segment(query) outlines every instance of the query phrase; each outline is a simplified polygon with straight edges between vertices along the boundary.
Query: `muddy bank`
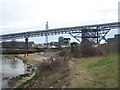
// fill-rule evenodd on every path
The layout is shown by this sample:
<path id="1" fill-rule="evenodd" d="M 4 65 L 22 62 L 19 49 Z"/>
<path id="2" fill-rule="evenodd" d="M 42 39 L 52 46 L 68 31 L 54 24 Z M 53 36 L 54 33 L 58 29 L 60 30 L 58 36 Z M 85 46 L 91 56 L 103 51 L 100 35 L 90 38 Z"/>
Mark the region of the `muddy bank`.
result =
<path id="1" fill-rule="evenodd" d="M 19 85 L 20 84 L 33 76 L 36 68 L 31 64 L 23 63 L 23 62 L 22 60 L 15 57 L 14 56 L 14 55 L 9 56 L 11 55 L 5 56 L 7 55 L 5 55 L 0 56 L 2 57 L 0 61 L 1 61 L 2 69 L 2 82 L 1 80 L 2 85 L 2 89 L 9 88 L 13 88 Z"/>
<path id="2" fill-rule="evenodd" d="M 51 53 L 38 53 L 34 54 L 29 54 L 29 56 L 25 57 L 24 58 L 24 54 L 15 55 L 15 57 L 19 58 L 25 62 L 23 63 L 28 63 L 26 64 L 31 65 L 33 66 L 29 68 L 30 70 L 30 68 L 33 69 L 33 67 L 36 67 L 35 72 L 33 72 L 30 74 L 26 73 L 28 74 L 26 74 L 15 77 L 12 79 L 11 80 L 12 82 L 17 80 L 20 79 L 18 85 L 17 83 L 16 87 L 21 87 L 21 85 L 26 85 L 23 83 L 27 83 L 32 80 L 35 81 L 33 79 L 38 77 L 38 72 L 40 74 L 42 73 L 38 70 L 42 67 L 41 66 L 43 67 L 49 63 L 52 63 L 50 62 L 55 60 L 55 58 L 54 57 L 50 57 L 50 56 L 55 56 L 53 54 L 51 55 Z M 22 76 L 24 77 L 22 78 L 21 76 Z"/>
<path id="3" fill-rule="evenodd" d="M 36 72 L 36 74 L 33 78 L 22 84 L 17 88 L 61 88 L 65 87 L 64 88 L 69 86 L 69 84 L 70 78 L 68 77 L 70 73 L 69 71 L 70 71 L 69 67 L 68 66 L 68 62 L 70 59 L 69 55 L 68 57 L 60 57 L 56 55 L 54 55 L 50 57 L 45 60 L 43 58 L 43 60 L 40 64 L 39 62 L 38 68 Z M 41 60 L 37 58 L 41 56 L 33 55 L 35 59 L 35 56 L 37 60 L 34 60 L 36 61 L 38 60 L 39 61 Z"/>
<path id="4" fill-rule="evenodd" d="M 46 56 L 41 55 L 43 54 L 29 54 L 28 56 L 24 57 L 24 54 L 17 54 L 19 55 L 15 55 L 15 57 L 20 58 L 22 61 L 23 59 L 23 62 L 30 64 L 32 64 L 38 67 L 39 66 L 41 62 L 45 61 L 49 58 L 51 57 Z"/>
<path id="5" fill-rule="evenodd" d="M 20 74 L 16 76 L 12 77 L 8 80 L 8 84 L 11 86 L 13 86 L 13 88 L 14 88 L 25 82 L 29 80 L 35 76 L 35 73 L 38 67 L 41 62 L 47 60 L 48 57 L 43 56 L 39 54 L 40 55 L 36 54 L 29 54 L 29 56 L 28 57 L 24 57 L 24 54 L 21 54 L 17 55 L 13 55 L 13 58 L 14 56 L 18 58 L 20 58 L 18 59 L 23 61 L 24 64 L 25 62 L 24 66 L 22 66 L 25 70 L 24 69 L 24 74 Z M 14 57 L 14 60 L 18 60 L 16 59 Z"/>

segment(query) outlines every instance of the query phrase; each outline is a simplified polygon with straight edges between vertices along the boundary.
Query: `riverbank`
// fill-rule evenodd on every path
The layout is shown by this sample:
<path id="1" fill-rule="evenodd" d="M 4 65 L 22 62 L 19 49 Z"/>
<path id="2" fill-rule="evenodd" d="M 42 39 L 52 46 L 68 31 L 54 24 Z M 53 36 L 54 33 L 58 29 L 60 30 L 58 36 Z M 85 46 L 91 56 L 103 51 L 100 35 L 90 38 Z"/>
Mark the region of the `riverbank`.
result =
<path id="1" fill-rule="evenodd" d="M 21 74 L 15 75 L 12 77 L 8 78 L 7 83 L 8 81 L 8 86 L 9 84 L 11 88 L 15 88 L 19 86 L 21 84 L 29 80 L 35 76 L 35 73 L 40 63 L 44 60 L 44 61 L 47 60 L 48 57 L 42 56 L 42 54 L 37 55 L 39 54 L 29 54 L 29 56 L 25 57 L 24 58 L 24 54 L 14 55 L 16 54 L 12 55 L 14 54 L 10 55 L 4 55 L 4 53 L 1 57 L 4 57 L 2 56 L 9 58 L 7 59 L 11 59 L 8 61 L 11 61 L 11 63 L 15 64 L 15 62 L 17 66 L 19 64 L 17 63 L 18 61 L 19 60 L 24 63 L 23 65 L 25 66 L 18 66 L 25 69 L 23 70 L 24 74 L 23 73 Z M 5 59 L 4 61 L 7 63 Z M 6 88 L 8 87 L 5 87 L 2 89 Z M 1 59 L 2 62 L 2 58 Z M 14 66 L 16 65 L 12 65 Z M 17 70 L 16 72 L 18 72 Z M 20 70 L 19 72 L 21 72 Z M 12 57 L 14 58 L 11 58 Z"/>
<path id="2" fill-rule="evenodd" d="M 36 75 L 31 79 L 17 87 L 18 88 L 55 88 L 56 86 L 56 88 L 60 87 L 58 88 L 67 87 L 69 84 L 69 78 L 65 78 L 69 75 L 69 71 L 68 64 L 67 62 L 70 60 L 69 56 L 65 58 L 63 57 L 58 56 L 56 53 L 49 52 L 47 53 L 46 53 L 42 56 L 46 56 L 50 57 L 46 60 L 42 60 L 44 61 L 40 63 L 36 72 Z M 38 55 L 32 55 L 36 57 Z"/>
<path id="3" fill-rule="evenodd" d="M 31 65 L 33 66 L 29 68 L 30 70 L 30 68 L 33 69 L 33 67 L 37 67 L 35 68 L 35 72 L 32 73 L 28 76 L 24 75 L 26 76 L 24 77 L 18 81 L 16 86 L 14 87 L 17 88 L 22 86 L 20 85 L 26 85 L 23 83 L 27 83 L 33 79 L 37 77 L 35 76 L 38 76 L 38 70 L 39 72 L 38 68 L 40 68 L 42 62 L 43 63 L 51 63 L 49 62 L 51 58 L 50 56 L 54 56 L 52 55 L 54 54 L 51 55 L 51 53 L 35 53 L 33 54 L 29 54 L 28 56 L 24 57 L 24 54 L 19 54 L 14 56 L 18 58 L 21 60 L 23 60 L 23 62 L 29 65 Z"/>
<path id="4" fill-rule="evenodd" d="M 0 57 L 1 65 L 0 66 L 2 67 L 1 72 L 2 77 L 1 78 L 2 80 L 1 81 L 2 85 L 1 83 L 3 89 L 6 88 L 13 88 L 14 86 L 14 82 L 13 84 L 8 82 L 11 80 L 12 80 L 13 77 L 16 77 L 20 75 L 25 74 L 25 68 L 26 64 L 24 63 L 23 62 L 23 61 L 15 57 L 13 56 L 15 55 L 2 55 L 1 57 L 0 55 L 1 59 Z"/>
<path id="5" fill-rule="evenodd" d="M 74 59 L 76 58 L 70 58 L 69 55 L 65 57 L 57 57 L 50 59 L 50 58 L 45 61 L 51 61 L 51 63 L 49 62 L 41 62 L 41 63 L 38 68 L 34 77 L 26 82 L 22 84 L 18 87 L 16 88 L 117 88 L 118 86 L 118 55 L 114 54 L 112 54 L 110 55 L 105 57 L 103 56 L 89 57 Z M 36 58 L 36 55 L 35 56 Z M 111 67 L 113 68 L 110 68 Z"/>

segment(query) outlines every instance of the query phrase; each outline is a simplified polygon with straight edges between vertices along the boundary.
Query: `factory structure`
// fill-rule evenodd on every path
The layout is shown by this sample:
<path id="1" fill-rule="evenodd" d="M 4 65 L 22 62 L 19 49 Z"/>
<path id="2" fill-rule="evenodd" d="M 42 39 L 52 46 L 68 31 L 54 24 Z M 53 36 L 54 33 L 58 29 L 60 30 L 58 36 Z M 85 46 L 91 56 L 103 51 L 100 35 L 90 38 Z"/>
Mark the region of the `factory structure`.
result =
<path id="1" fill-rule="evenodd" d="M 13 49 L 24 49 L 25 47 L 25 42 L 20 42 L 14 41 L 10 41 L 8 42 L 2 42 L 2 48 Z M 34 42 L 28 42 L 28 49 L 30 49 L 34 48 L 35 45 Z"/>
<path id="2" fill-rule="evenodd" d="M 52 48 L 65 47 L 70 47 L 70 38 L 65 38 L 61 36 L 61 37 L 58 38 L 58 42 L 52 42 L 48 43 L 36 44 L 33 42 L 28 42 L 28 49 L 32 49 L 36 47 L 41 48 L 46 48 L 47 45 L 49 47 L 47 48 Z M 2 48 L 13 49 L 25 49 L 25 42 L 20 41 L 22 42 L 14 41 L 9 41 L 5 42 L 0 43 L 2 44 Z"/>
<path id="3" fill-rule="evenodd" d="M 70 38 L 65 38 L 61 36 L 58 38 L 58 42 L 52 42 L 39 44 L 37 45 L 39 49 L 40 48 L 46 48 L 44 47 L 48 46 L 48 48 L 53 48 L 66 47 L 70 47 Z"/>
<path id="4" fill-rule="evenodd" d="M 116 53 L 120 52 L 120 34 L 117 34 L 113 37 L 115 38 L 109 38 L 107 39 L 108 43 L 109 51 L 112 52 L 118 52 Z"/>
<path id="5" fill-rule="evenodd" d="M 118 43 L 120 40 L 120 34 L 117 34 L 113 37 L 115 38 L 109 38 L 107 39 L 108 43 Z"/>

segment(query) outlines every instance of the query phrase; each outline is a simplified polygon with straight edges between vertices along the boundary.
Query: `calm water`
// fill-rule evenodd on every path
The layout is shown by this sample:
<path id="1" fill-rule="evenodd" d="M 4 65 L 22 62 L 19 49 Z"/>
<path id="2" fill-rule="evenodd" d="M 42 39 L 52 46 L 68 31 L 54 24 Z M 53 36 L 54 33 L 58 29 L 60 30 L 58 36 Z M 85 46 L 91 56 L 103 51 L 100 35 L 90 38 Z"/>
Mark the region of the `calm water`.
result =
<path id="1" fill-rule="evenodd" d="M 0 74 L 2 74 L 2 81 L 1 80 L 0 85 L 2 83 L 2 88 L 7 88 L 12 87 L 14 86 L 10 86 L 8 83 L 8 80 L 11 78 L 21 74 L 24 74 L 25 72 L 25 68 L 24 70 L 25 65 L 22 60 L 19 59 L 12 56 L 0 56 L 0 61 L 2 64 L 1 65 L 2 69 L 2 73 L 1 71 Z"/>

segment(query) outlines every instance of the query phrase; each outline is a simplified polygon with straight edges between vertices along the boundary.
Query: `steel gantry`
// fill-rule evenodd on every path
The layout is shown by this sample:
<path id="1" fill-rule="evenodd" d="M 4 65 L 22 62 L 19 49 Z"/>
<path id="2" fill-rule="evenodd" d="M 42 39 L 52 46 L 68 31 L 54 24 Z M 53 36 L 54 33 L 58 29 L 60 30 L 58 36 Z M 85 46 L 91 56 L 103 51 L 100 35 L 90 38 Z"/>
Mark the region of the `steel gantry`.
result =
<path id="1" fill-rule="evenodd" d="M 108 32 L 112 29 L 115 29 L 120 27 L 120 22 L 114 22 L 112 23 L 97 24 L 91 25 L 78 26 L 72 27 L 58 28 L 54 29 L 42 30 L 37 30 L 28 32 L 16 33 L 8 34 L 0 35 L 0 40 L 3 41 L 1 40 L 6 40 L 21 39 L 27 37 L 29 38 L 32 37 L 47 36 L 52 35 L 65 34 L 69 34 L 75 38 L 77 40 L 82 43 L 89 43 L 96 44 L 100 43 L 100 41 L 104 39 L 106 42 L 106 38 L 105 37 Z M 81 38 L 82 41 L 81 42 L 79 38 Z"/>

